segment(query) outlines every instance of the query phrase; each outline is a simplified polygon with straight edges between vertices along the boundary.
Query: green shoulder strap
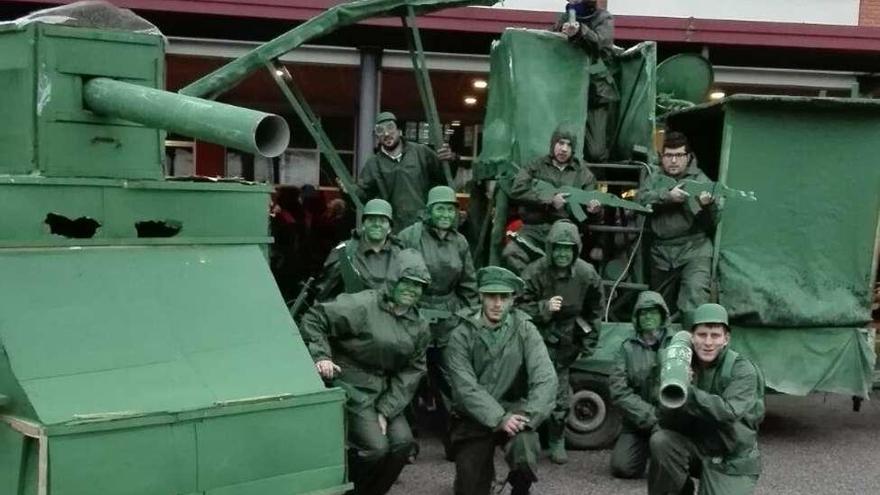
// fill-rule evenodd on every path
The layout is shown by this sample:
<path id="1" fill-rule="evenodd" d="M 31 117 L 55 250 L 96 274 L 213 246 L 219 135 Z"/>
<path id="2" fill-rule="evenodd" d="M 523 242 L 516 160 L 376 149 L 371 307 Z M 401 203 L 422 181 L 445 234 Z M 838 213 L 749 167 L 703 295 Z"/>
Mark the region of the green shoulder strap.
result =
<path id="1" fill-rule="evenodd" d="M 345 288 L 345 293 L 355 293 L 367 289 L 360 274 L 354 265 L 354 257 L 356 253 L 358 245 L 358 241 L 353 239 L 346 242 L 339 255 L 340 270 Z"/>
<path id="2" fill-rule="evenodd" d="M 746 418 L 752 427 L 757 428 L 764 418 L 765 410 L 764 398 L 766 385 L 765 378 L 761 369 L 753 361 L 743 356 L 741 357 L 751 363 L 756 372 L 757 382 L 757 388 L 756 392 L 757 400 L 755 405 Z M 741 356 L 734 351 L 728 349 L 721 370 L 721 380 L 724 388 L 731 382 L 733 373 L 733 368 L 737 359 Z"/>

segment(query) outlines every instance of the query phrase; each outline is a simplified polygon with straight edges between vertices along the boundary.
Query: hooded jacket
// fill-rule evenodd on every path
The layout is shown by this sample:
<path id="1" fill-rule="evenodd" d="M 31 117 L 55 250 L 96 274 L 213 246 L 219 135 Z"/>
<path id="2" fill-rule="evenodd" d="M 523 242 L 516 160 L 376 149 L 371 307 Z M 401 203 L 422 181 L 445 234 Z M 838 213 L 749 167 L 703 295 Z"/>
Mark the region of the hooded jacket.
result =
<path id="1" fill-rule="evenodd" d="M 623 342 L 614 363 L 609 379 L 609 390 L 612 402 L 622 413 L 624 420 L 624 426 L 626 430 L 649 432 L 657 424 L 657 406 L 659 398 L 659 352 L 669 344 L 671 336 L 666 327 L 669 317 L 668 307 L 660 294 L 652 291 L 640 292 L 633 310 L 632 321 L 636 333 L 634 337 Z M 653 307 L 659 308 L 663 317 L 656 345 L 649 345 L 640 338 L 641 331 L 638 324 L 638 312 Z"/>
<path id="2" fill-rule="evenodd" d="M 520 300 L 522 309 L 530 315 L 541 333 L 555 363 L 559 366 L 567 366 L 574 362 L 582 352 L 587 357 L 594 351 L 598 342 L 601 317 L 604 306 L 604 292 L 601 278 L 593 266 L 579 257 L 582 247 L 582 242 L 576 225 L 566 220 L 559 220 L 552 225 L 546 243 L 545 256 L 530 264 L 522 273 L 526 288 Z M 552 264 L 551 249 L 558 242 L 573 242 L 576 246 L 574 261 L 567 270 L 559 270 Z M 548 300 L 557 295 L 563 298 L 562 309 L 551 314 L 547 306 Z M 577 322 L 578 318 L 590 325 L 589 333 Z"/>
<path id="3" fill-rule="evenodd" d="M 419 254 L 411 250 L 403 250 L 398 257 L 398 262 L 387 286 L 380 290 L 368 290 L 352 294 L 342 294 L 333 301 L 316 305 L 303 316 L 300 331 L 314 361 L 331 359 L 343 370 L 331 383 L 344 389 L 347 394 L 347 409 L 352 410 L 374 409 L 388 418 L 395 418 L 411 400 L 426 369 L 425 353 L 430 340 L 427 324 L 413 307 L 400 316 L 393 311 L 389 288 L 404 277 L 430 282 L 430 275 Z"/>
<path id="4" fill-rule="evenodd" d="M 536 428 L 548 417 L 554 406 L 558 381 L 554 368 L 539 334 L 526 314 L 514 309 L 509 312 L 499 326 L 490 329 L 483 321 L 481 306 L 461 310 L 458 314 L 458 324 L 452 332 L 444 354 L 454 408 L 457 413 L 472 420 L 490 430 L 494 430 L 513 413 L 525 414 L 530 420 L 530 428 Z"/>
<path id="5" fill-rule="evenodd" d="M 707 234 L 714 228 L 715 218 L 717 207 L 716 203 L 702 209 L 700 213 L 694 216 L 685 203 L 676 203 L 671 201 L 669 194 L 669 189 L 660 183 L 661 176 L 666 175 L 661 167 L 652 167 L 652 173 L 643 183 L 638 193 L 637 200 L 644 205 L 649 205 L 654 209 L 649 220 L 651 232 L 657 242 L 662 243 L 678 241 L 685 238 L 698 237 L 706 238 Z M 698 166 L 696 158 L 692 158 L 685 171 L 679 179 L 703 182 L 711 182 Z"/>
<path id="6" fill-rule="evenodd" d="M 524 223 L 531 224 L 548 224 L 560 219 L 569 218 L 569 213 L 565 208 L 555 209 L 550 203 L 544 202 L 539 198 L 533 187 L 533 179 L 541 180 L 549 183 L 556 187 L 569 186 L 585 190 L 595 190 L 597 186 L 596 178 L 586 165 L 574 156 L 578 145 L 576 136 L 561 126 L 554 131 L 551 137 L 549 147 L 549 153 L 520 168 L 513 180 L 509 196 L 520 206 L 520 215 Z M 572 157 L 561 170 L 554 164 L 553 152 L 556 144 L 561 139 L 570 139 L 572 150 Z"/>

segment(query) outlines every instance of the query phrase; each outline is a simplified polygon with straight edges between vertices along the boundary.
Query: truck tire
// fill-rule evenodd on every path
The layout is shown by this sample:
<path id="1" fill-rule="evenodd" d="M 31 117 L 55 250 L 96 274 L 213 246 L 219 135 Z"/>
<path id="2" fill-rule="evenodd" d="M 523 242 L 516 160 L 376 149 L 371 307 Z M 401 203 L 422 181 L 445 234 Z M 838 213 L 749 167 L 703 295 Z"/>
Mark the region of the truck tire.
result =
<path id="1" fill-rule="evenodd" d="M 579 450 L 595 450 L 607 448 L 613 444 L 620 432 L 622 424 L 619 411 L 611 405 L 605 379 L 589 376 L 585 377 L 581 376 L 572 378 L 573 393 L 571 399 L 571 407 L 566 422 L 565 436 L 568 447 Z"/>

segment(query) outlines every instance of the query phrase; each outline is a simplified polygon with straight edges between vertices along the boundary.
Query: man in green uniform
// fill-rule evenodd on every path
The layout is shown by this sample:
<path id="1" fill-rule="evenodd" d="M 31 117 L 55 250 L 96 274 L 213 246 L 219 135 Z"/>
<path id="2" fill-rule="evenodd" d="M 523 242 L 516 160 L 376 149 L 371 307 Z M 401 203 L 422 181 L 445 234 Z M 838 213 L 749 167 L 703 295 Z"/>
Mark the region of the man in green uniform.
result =
<path id="1" fill-rule="evenodd" d="M 340 295 L 335 301 L 314 306 L 302 319 L 301 332 L 318 371 L 331 385 L 340 387 L 347 392 L 346 410 L 348 441 L 351 451 L 351 477 L 358 495 L 379 495 L 387 492 L 399 475 L 414 444 L 411 430 L 402 412 L 412 398 L 416 388 L 426 369 L 425 352 L 431 338 L 427 324 L 418 314 L 416 307 L 424 288 L 430 284 L 430 275 L 420 255 L 412 250 L 402 250 L 394 274 L 383 289 Z"/>
<path id="2" fill-rule="evenodd" d="M 592 62 L 588 100 L 588 113 L 586 134 L 587 156 L 589 161 L 601 163 L 607 161 L 609 157 L 608 141 L 609 137 L 609 124 L 615 105 L 620 99 L 615 80 L 610 70 L 614 55 L 614 26 L 613 17 L 607 10 L 597 7 L 597 0 L 569 0 L 565 13 L 558 21 L 553 30 L 561 32 L 573 43 L 582 48 L 591 58 Z M 574 11 L 576 22 L 569 22 L 569 11 Z"/>
<path id="3" fill-rule="evenodd" d="M 427 220 L 418 222 L 406 228 L 399 234 L 399 238 L 405 247 L 414 249 L 422 254 L 431 275 L 432 284 L 425 289 L 420 306 L 421 314 L 430 321 L 433 345 L 428 349 L 428 378 L 434 398 L 448 399 L 450 391 L 443 368 L 442 352 L 448 340 L 449 333 L 457 322 L 455 313 L 461 309 L 477 304 L 478 298 L 474 267 L 468 243 L 465 237 L 457 231 L 458 223 L 458 205 L 455 191 L 447 186 L 436 186 L 429 191 L 427 201 Z"/>
<path id="4" fill-rule="evenodd" d="M 569 368 L 579 357 L 591 355 L 597 345 L 602 312 L 604 304 L 604 294 L 601 278 L 591 264 L 579 258 L 581 241 L 577 227 L 568 220 L 559 220 L 553 224 L 546 241 L 546 255 L 529 265 L 523 273 L 526 288 L 522 298 L 523 310 L 530 315 L 541 334 L 555 368 L 558 384 L 555 408 L 547 423 L 550 458 L 553 463 L 562 464 L 567 462 L 564 436 L 565 422 L 570 406 Z"/>
<path id="5" fill-rule="evenodd" d="M 510 471 L 506 480 L 512 485 L 512 495 L 527 495 L 536 478 L 536 469 L 540 446 L 536 429 L 549 415 L 553 407 L 557 381 L 552 364 L 540 335 L 526 314 L 512 308 L 515 292 L 522 290 L 523 281 L 507 269 L 492 266 L 481 269 L 477 274 L 481 306 L 459 311 L 459 324 L 451 333 L 445 356 L 451 386 L 454 409 L 451 437 L 456 466 L 455 495 L 489 495 L 494 477 L 494 451 L 496 446 L 503 446 Z"/>
<path id="6" fill-rule="evenodd" d="M 425 197 L 432 186 L 446 184 L 441 162 L 453 159 L 454 155 L 446 145 L 436 152 L 426 145 L 404 140 L 393 113 L 383 112 L 376 118 L 375 133 L 379 143 L 378 151 L 367 160 L 359 177 L 357 193 L 362 200 L 380 198 L 392 203 L 396 216 L 394 224 L 395 233 L 416 222 L 425 207 Z"/>
<path id="7" fill-rule="evenodd" d="M 667 331 L 669 312 L 661 294 L 651 291 L 640 292 L 635 304 L 632 319 L 636 335 L 623 342 L 614 363 L 609 379 L 609 389 L 612 402 L 623 416 L 623 428 L 614 446 L 611 457 L 611 471 L 613 476 L 620 478 L 638 478 L 644 475 L 649 455 L 649 441 L 651 433 L 657 423 L 657 405 L 659 390 L 659 352 L 666 347 L 671 336 Z"/>
<path id="8" fill-rule="evenodd" d="M 714 227 L 716 211 L 715 199 L 708 193 L 701 194 L 698 201 L 702 209 L 695 215 L 686 204 L 688 193 L 679 187 L 669 188 L 663 184 L 662 176 L 671 177 L 676 180 L 689 180 L 709 183 L 708 177 L 700 170 L 684 135 L 677 132 L 668 132 L 663 147 L 661 170 L 655 170 L 644 182 L 638 194 L 638 202 L 652 206 L 653 212 L 650 216 L 650 230 L 652 241 L 650 250 L 651 266 L 651 288 L 663 293 L 668 304 L 687 316 L 699 305 L 709 301 L 712 246 L 709 234 Z M 676 276 L 680 277 L 680 282 L 671 281 Z"/>
<path id="9" fill-rule="evenodd" d="M 759 370 L 747 359 L 728 349 L 730 337 L 727 312 L 721 305 L 705 304 L 696 309 L 693 316 L 692 338 L 693 356 L 693 379 L 687 390 L 687 400 L 682 407 L 675 409 L 659 408 L 659 426 L 652 434 L 650 440 L 651 463 L 649 468 L 648 495 L 693 493 L 692 475 L 699 479 L 699 495 L 745 495 L 753 493 L 761 470 L 760 456 L 757 443 L 758 427 L 764 415 L 763 384 Z"/>
<path id="10" fill-rule="evenodd" d="M 524 224 L 517 234 L 525 242 L 538 247 L 543 246 L 553 221 L 571 217 L 566 208 L 566 196 L 558 193 L 549 201 L 541 200 L 534 187 L 534 180 L 540 180 L 551 184 L 556 187 L 570 186 L 585 190 L 595 190 L 597 185 L 595 177 L 588 167 L 575 157 L 573 151 L 577 144 L 574 134 L 559 126 L 552 134 L 549 147 L 549 154 L 538 158 L 519 170 L 512 183 L 510 195 L 515 204 L 519 206 L 519 214 Z M 516 273 L 520 273 L 533 259 L 529 253 L 512 240 L 505 247 L 502 253 L 503 265 Z M 586 210 L 593 215 L 599 214 L 602 209 L 598 201 L 592 201 Z"/>
<path id="11" fill-rule="evenodd" d="M 382 287 L 395 264 L 397 256 L 403 247 L 401 243 L 391 233 L 393 222 L 392 207 L 388 202 L 380 199 L 374 199 L 367 202 L 362 213 L 362 228 L 352 238 L 336 246 L 329 254 L 316 285 L 316 300 L 322 302 L 331 300 L 341 293 L 353 293 L 368 289 L 378 289 Z"/>

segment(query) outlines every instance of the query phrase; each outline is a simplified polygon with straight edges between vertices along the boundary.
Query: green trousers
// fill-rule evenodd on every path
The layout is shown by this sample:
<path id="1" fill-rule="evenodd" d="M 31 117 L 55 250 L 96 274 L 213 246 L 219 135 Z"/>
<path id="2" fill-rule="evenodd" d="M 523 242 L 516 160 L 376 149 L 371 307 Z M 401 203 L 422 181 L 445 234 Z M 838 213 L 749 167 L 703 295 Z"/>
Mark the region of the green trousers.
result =
<path id="1" fill-rule="evenodd" d="M 661 243 L 655 243 L 651 248 L 651 289 L 660 291 L 670 308 L 671 312 L 679 311 L 687 318 L 698 306 L 709 301 L 710 293 L 712 254 L 712 246 L 710 240 L 706 239 L 693 244 L 689 243 L 681 245 L 665 245 Z M 665 282 L 673 278 L 678 278 L 669 282 Z"/>
<path id="2" fill-rule="evenodd" d="M 635 479 L 640 478 L 645 474 L 645 470 L 649 459 L 649 446 L 650 432 L 628 431 L 624 429 L 618 437 L 612 451 L 611 458 L 611 472 L 614 477 L 626 479 Z"/>
<path id="3" fill-rule="evenodd" d="M 355 486 L 354 495 L 381 495 L 387 493 L 400 474 L 414 445 L 413 436 L 408 423 L 402 414 L 388 420 L 386 435 L 382 435 L 378 422 L 378 413 L 370 408 L 355 411 L 349 410 L 347 415 L 348 425 L 348 437 L 351 479 Z"/>
<path id="4" fill-rule="evenodd" d="M 699 479 L 699 495 L 750 495 L 754 492 L 758 479 L 758 475 L 735 475 L 722 472 L 714 468 L 711 460 L 702 455 L 696 445 L 687 437 L 674 431 L 660 428 L 651 435 L 649 443 L 651 459 L 648 475 L 648 495 L 680 495 L 686 487 L 691 486 L 688 482 L 691 476 Z"/>
<path id="5" fill-rule="evenodd" d="M 561 365 L 553 359 L 555 369 L 558 380 L 557 394 L 554 408 L 546 423 L 547 427 L 548 438 L 551 442 L 555 439 L 558 440 L 564 437 L 566 419 L 569 413 L 571 404 L 570 369 L 569 365 Z M 551 350 L 551 359 L 554 354 Z"/>
<path id="6" fill-rule="evenodd" d="M 585 137 L 587 161 L 593 163 L 603 163 L 608 161 L 609 155 L 609 149 L 608 145 L 609 135 L 608 129 L 611 112 L 611 103 L 590 105 L 587 121 Z"/>
<path id="7" fill-rule="evenodd" d="M 537 432 L 530 430 L 523 431 L 511 438 L 505 432 L 496 432 L 467 418 L 454 418 L 451 433 L 452 448 L 456 466 L 454 489 L 455 495 L 489 495 L 495 477 L 494 460 L 495 448 L 499 446 L 503 448 L 510 471 L 508 478 L 513 487 L 513 494 L 527 493 L 531 484 L 537 480 L 537 464 L 540 451 L 540 444 Z"/>

